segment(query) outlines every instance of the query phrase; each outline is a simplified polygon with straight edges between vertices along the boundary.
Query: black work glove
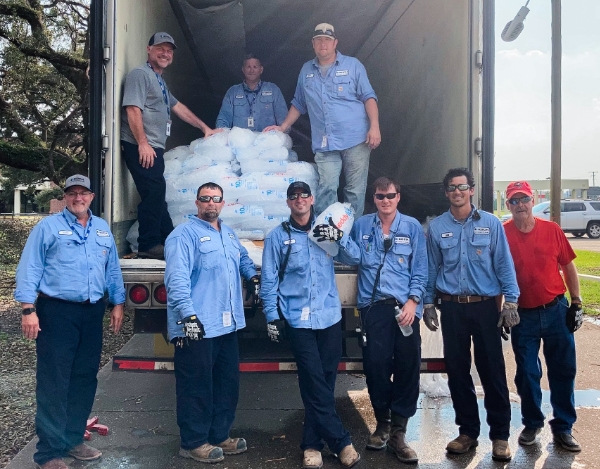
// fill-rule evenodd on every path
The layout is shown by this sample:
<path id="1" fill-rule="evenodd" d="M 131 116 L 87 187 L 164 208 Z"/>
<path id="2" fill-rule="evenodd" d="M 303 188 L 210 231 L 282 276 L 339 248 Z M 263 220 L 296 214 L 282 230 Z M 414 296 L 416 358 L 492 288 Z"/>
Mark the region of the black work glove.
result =
<path id="1" fill-rule="evenodd" d="M 423 319 L 425 324 L 428 329 L 435 332 L 439 328 L 439 324 L 437 312 L 434 304 L 424 304 Z"/>
<path id="2" fill-rule="evenodd" d="M 503 340 L 507 341 L 509 340 L 509 336 L 511 331 L 509 327 L 502 327 L 501 330 L 501 336 Z"/>
<path id="3" fill-rule="evenodd" d="M 259 296 L 260 292 L 260 278 L 257 274 L 246 281 L 246 293 L 245 302 L 252 297 L 253 307 L 260 305 L 261 301 Z"/>
<path id="4" fill-rule="evenodd" d="M 176 322 L 177 325 L 183 325 L 183 331 L 186 337 L 190 340 L 201 340 L 205 336 L 205 332 L 204 328 L 202 324 L 196 315 L 192 315 Z"/>
<path id="5" fill-rule="evenodd" d="M 279 319 L 269 322 L 267 325 L 267 330 L 269 338 L 273 341 L 279 343 L 284 339 L 285 335 L 285 320 Z"/>
<path id="6" fill-rule="evenodd" d="M 571 305 L 570 305 L 566 315 L 566 323 L 568 328 L 571 333 L 573 333 L 579 329 L 582 325 L 583 321 L 583 317 L 582 304 L 579 302 L 575 302 L 571 301 Z"/>
<path id="7" fill-rule="evenodd" d="M 343 236 L 343 231 L 337 228 L 332 218 L 329 218 L 329 225 L 323 224 L 318 225 L 314 227 L 313 231 L 313 235 L 316 237 L 318 242 L 321 242 L 326 240 L 331 241 L 336 241 L 340 240 Z"/>

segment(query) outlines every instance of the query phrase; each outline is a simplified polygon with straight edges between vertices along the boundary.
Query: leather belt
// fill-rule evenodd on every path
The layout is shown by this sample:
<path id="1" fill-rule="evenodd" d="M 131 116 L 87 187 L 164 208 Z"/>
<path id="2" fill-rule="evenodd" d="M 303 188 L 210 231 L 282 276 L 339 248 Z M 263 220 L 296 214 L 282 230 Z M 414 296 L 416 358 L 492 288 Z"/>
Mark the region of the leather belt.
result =
<path id="1" fill-rule="evenodd" d="M 530 308 L 519 307 L 520 312 L 521 311 L 531 311 L 541 309 L 546 309 L 555 306 L 558 302 L 564 298 L 564 294 L 563 294 L 556 296 L 553 300 L 548 303 L 536 307 Z"/>
<path id="2" fill-rule="evenodd" d="M 56 301 L 65 303 L 70 304 L 81 305 L 85 305 L 90 304 L 90 300 L 88 299 L 82 302 L 76 302 L 62 299 L 58 298 L 52 297 L 42 292 L 38 292 L 38 297 L 50 299 Z"/>
<path id="3" fill-rule="evenodd" d="M 441 299 L 445 301 L 449 301 L 459 303 L 475 303 L 485 301 L 494 298 L 489 296 L 465 295 L 449 295 L 441 292 L 437 294 Z"/>
<path id="4" fill-rule="evenodd" d="M 394 298 L 388 298 L 380 300 L 379 300 L 373 303 L 373 305 L 398 305 L 398 303 L 396 299 Z"/>

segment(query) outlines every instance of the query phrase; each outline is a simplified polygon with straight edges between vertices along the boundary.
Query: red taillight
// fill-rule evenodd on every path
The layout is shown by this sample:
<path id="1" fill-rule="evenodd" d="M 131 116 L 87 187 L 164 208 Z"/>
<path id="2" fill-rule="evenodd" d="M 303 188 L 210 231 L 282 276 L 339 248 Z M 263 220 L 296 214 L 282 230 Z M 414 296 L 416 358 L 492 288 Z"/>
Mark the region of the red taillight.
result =
<path id="1" fill-rule="evenodd" d="M 154 300 L 159 303 L 164 304 L 166 304 L 167 300 L 167 292 L 164 284 L 161 284 L 161 285 L 154 289 Z"/>
<path id="2" fill-rule="evenodd" d="M 147 287 L 143 285 L 136 285 L 131 288 L 129 292 L 129 296 L 132 302 L 136 304 L 140 304 L 144 303 L 148 300 L 150 295 Z"/>

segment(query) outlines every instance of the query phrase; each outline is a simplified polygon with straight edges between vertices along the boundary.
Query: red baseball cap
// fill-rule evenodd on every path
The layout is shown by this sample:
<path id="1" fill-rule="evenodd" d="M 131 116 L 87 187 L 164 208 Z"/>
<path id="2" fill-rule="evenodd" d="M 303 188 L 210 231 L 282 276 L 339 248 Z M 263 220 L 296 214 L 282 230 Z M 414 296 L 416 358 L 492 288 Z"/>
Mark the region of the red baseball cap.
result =
<path id="1" fill-rule="evenodd" d="M 506 193 L 506 198 L 507 200 L 513 197 L 514 194 L 521 193 L 527 196 L 534 196 L 530 185 L 525 181 L 516 181 L 511 183 L 507 186 Z"/>

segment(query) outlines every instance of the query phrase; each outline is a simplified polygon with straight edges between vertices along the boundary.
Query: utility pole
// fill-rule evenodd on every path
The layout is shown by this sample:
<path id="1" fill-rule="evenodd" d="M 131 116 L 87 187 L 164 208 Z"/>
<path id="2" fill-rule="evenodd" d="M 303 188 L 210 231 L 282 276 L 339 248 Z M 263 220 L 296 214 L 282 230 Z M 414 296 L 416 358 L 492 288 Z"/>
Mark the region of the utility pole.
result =
<path id="1" fill-rule="evenodd" d="M 560 199 L 562 198 L 561 187 L 561 149 L 562 141 L 561 118 L 561 61 L 562 57 L 561 34 L 561 0 L 552 0 L 552 46 L 551 69 L 551 183 L 551 192 L 550 190 L 551 201 L 550 210 L 551 220 L 555 222 L 560 226 Z"/>
<path id="2" fill-rule="evenodd" d="M 590 173 L 592 176 L 592 186 L 595 187 L 595 174 L 599 173 L 597 172 L 599 171 L 590 171 Z"/>

